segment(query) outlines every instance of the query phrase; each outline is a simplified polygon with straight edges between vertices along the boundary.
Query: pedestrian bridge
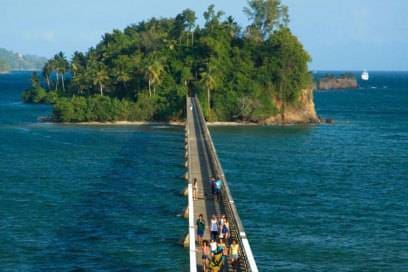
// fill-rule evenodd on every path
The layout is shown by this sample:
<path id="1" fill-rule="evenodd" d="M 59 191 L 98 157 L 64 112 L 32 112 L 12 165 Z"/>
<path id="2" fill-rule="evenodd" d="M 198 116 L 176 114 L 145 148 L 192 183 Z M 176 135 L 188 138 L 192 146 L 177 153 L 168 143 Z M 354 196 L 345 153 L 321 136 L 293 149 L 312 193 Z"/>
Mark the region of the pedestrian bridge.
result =
<path id="1" fill-rule="evenodd" d="M 188 237 L 190 268 L 190 272 L 202 271 L 202 254 L 200 246 L 196 242 L 196 218 L 202 213 L 206 224 L 204 239 L 210 240 L 209 223 L 213 214 L 218 215 L 222 214 L 226 215 L 230 225 L 230 234 L 232 239 L 237 239 L 240 248 L 239 253 L 240 258 L 237 271 L 245 271 L 256 272 L 258 270 L 250 245 L 230 191 L 227 180 L 225 176 L 218 157 L 197 97 L 188 97 L 187 101 L 186 140 L 186 166 L 188 170 L 186 177 L 188 181 L 188 205 L 187 209 L 189 226 Z M 213 176 L 218 176 L 222 181 L 221 197 L 218 201 L 213 197 L 209 180 Z M 193 179 L 197 179 L 198 190 L 197 191 L 197 198 L 193 200 Z M 231 263 L 227 260 L 223 271 L 232 271 Z"/>

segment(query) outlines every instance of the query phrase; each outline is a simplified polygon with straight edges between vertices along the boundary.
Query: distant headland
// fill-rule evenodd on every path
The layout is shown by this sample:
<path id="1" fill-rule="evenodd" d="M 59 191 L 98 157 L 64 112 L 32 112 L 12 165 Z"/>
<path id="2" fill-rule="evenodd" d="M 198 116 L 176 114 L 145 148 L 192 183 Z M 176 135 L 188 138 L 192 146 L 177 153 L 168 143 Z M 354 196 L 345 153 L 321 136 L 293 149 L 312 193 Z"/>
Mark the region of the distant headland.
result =
<path id="1" fill-rule="evenodd" d="M 252 0 L 244 10 L 251 22 L 248 26 L 242 27 L 231 16 L 227 17 L 223 11 L 216 10 L 213 4 L 203 14 L 205 24 L 201 26 L 196 24 L 196 13 L 188 8 L 172 18 L 153 18 L 104 35 L 101 42 L 84 53 L 76 51 L 69 61 L 61 51 L 43 65 L 41 76 L 33 74 L 32 87 L 23 93 L 23 101 L 30 103 L 49 103 L 53 105 L 53 113 L 52 120 L 58 122 L 106 122 L 183 121 L 185 114 L 185 99 L 187 95 L 197 95 L 201 103 L 206 120 L 213 122 L 234 122 L 268 124 L 283 123 L 312 123 L 319 122 L 314 108 L 312 78 L 308 70 L 308 63 L 311 58 L 297 38 L 288 28 L 289 18 L 287 7 L 276 1 L 276 5 L 270 6 L 266 0 Z"/>
<path id="2" fill-rule="evenodd" d="M 45 58 L 33 55 L 25 55 L 7 50 L 3 48 L 0 48 L 0 73 L 12 71 L 19 71 L 26 70 L 24 71 L 33 70 L 41 70 L 47 61 L 47 59 Z"/>

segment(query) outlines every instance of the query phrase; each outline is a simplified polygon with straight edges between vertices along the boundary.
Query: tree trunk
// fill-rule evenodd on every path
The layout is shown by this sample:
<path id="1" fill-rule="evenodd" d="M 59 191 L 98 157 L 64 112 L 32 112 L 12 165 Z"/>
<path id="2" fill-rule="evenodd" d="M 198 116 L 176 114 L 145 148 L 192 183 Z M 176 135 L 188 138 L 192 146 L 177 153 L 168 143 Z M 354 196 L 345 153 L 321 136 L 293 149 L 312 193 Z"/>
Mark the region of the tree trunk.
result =
<path id="1" fill-rule="evenodd" d="M 64 77 L 64 73 L 61 74 L 61 79 L 63 91 L 65 94 L 65 90 Z"/>
<path id="2" fill-rule="evenodd" d="M 186 45 L 188 48 L 189 44 L 189 35 L 190 34 L 186 33 Z"/>
<path id="3" fill-rule="evenodd" d="M 280 84 L 280 92 L 281 108 L 281 118 L 282 124 L 285 120 L 285 104 L 283 92 L 282 81 Z"/>
<path id="4" fill-rule="evenodd" d="M 56 72 L 56 80 L 55 91 L 59 90 L 58 89 L 59 78 L 59 74 L 60 73 Z"/>
<path id="5" fill-rule="evenodd" d="M 104 85 L 100 84 L 100 95 L 103 96 L 103 86 Z"/>
<path id="6" fill-rule="evenodd" d="M 210 90 L 208 87 L 207 90 L 208 102 L 207 100 L 208 104 L 208 119 L 211 119 L 209 118 L 210 116 Z"/>
<path id="7" fill-rule="evenodd" d="M 48 90 L 51 90 L 50 80 L 48 75 L 46 75 L 46 80 L 48 88 Z"/>
<path id="8" fill-rule="evenodd" d="M 194 45 L 194 31 L 191 33 L 192 37 L 192 48 Z"/>
<path id="9" fill-rule="evenodd" d="M 151 80 L 148 81 L 149 91 L 149 97 L 153 96 L 152 95 L 151 90 Z"/>

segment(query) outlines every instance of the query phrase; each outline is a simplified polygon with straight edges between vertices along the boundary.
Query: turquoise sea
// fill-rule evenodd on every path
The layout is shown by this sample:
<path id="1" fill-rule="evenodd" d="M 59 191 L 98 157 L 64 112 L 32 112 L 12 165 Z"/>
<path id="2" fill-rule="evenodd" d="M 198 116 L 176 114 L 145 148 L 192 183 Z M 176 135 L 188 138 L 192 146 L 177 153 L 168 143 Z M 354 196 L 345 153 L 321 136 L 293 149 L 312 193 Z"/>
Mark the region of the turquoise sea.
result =
<path id="1" fill-rule="evenodd" d="M 224 127 L 210 128 L 239 211 L 251 243 L 260 271 L 408 271 L 408 72 L 372 72 L 370 81 L 361 83 L 361 89 L 354 90 L 315 92 L 315 102 L 319 115 L 336 120 L 334 125 L 265 127 Z M 183 129 L 169 126 L 131 127 L 82 126 L 45 124 L 37 121 L 37 117 L 51 114 L 49 106 L 27 105 L 20 103 L 20 93 L 30 82 L 30 73 L 19 72 L 0 76 L 0 271 L 185 271 L 189 268 L 187 252 L 176 244 L 186 229 L 186 221 L 178 216 L 187 202 L 177 194 L 183 187 Z"/>

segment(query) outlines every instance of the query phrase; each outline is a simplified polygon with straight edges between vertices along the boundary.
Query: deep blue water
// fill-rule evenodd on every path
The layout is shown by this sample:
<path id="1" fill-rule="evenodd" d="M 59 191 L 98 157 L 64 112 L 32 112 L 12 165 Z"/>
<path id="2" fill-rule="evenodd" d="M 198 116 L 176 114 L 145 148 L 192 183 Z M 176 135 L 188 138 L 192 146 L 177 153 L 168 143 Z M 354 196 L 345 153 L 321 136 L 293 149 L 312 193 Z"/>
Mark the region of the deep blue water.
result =
<path id="1" fill-rule="evenodd" d="M 184 271 L 188 262 L 187 253 L 176 243 L 186 229 L 186 222 L 178 216 L 186 202 L 178 194 L 185 182 L 180 178 L 184 173 L 184 145 L 183 130 L 167 127 L 81 127 L 41 124 L 36 121 L 38 116 L 50 114 L 48 106 L 24 105 L 19 102 L 20 92 L 31 76 L 26 73 L 0 75 L 0 271 Z"/>
<path id="2" fill-rule="evenodd" d="M 319 115 L 337 120 L 334 125 L 269 127 L 211 128 L 217 149 L 261 271 L 408 271 L 408 73 L 370 73 L 371 79 L 358 90 L 318 92 L 314 95 Z M 177 195 L 184 185 L 180 177 L 183 173 L 183 129 L 168 127 L 88 127 L 41 124 L 36 119 L 50 113 L 49 106 L 25 105 L 19 102 L 20 91 L 29 84 L 30 75 L 26 73 L 15 73 L 0 76 L 0 271 L 185 271 L 188 264 L 187 252 L 176 244 L 186 228 L 186 222 L 176 215 L 183 209 L 186 200 Z"/>

